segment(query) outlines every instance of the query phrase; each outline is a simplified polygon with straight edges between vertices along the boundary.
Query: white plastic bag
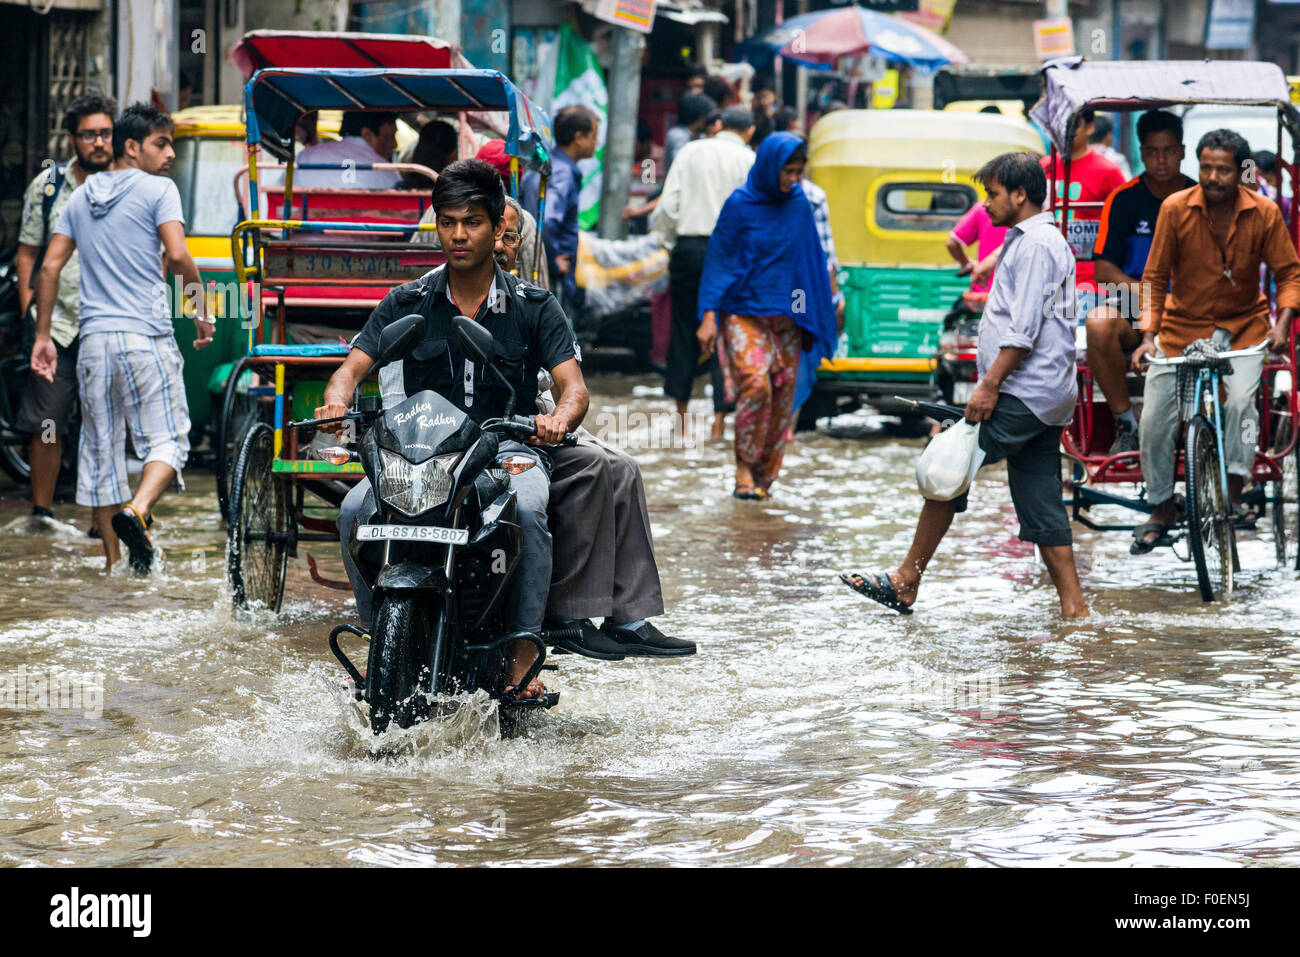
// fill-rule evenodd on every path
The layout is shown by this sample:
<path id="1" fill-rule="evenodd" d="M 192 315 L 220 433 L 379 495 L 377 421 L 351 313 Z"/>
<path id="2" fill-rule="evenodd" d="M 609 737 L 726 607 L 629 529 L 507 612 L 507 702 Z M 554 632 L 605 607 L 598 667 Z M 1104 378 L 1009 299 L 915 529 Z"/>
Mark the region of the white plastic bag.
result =
<path id="1" fill-rule="evenodd" d="M 919 490 L 925 499 L 935 501 L 951 501 L 965 492 L 984 461 L 985 453 L 978 445 L 979 424 L 971 424 L 962 419 L 934 437 L 923 451 L 917 462 L 916 475 Z"/>

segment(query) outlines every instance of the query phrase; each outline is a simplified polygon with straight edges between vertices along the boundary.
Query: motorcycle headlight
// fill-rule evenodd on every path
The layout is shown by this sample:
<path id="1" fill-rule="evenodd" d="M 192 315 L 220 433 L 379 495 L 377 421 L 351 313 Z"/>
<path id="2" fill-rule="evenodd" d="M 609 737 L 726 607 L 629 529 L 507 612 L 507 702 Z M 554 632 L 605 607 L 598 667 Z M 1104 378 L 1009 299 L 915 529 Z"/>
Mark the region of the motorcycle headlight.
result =
<path id="1" fill-rule="evenodd" d="M 460 453 L 454 453 L 436 456 L 419 465 L 413 465 L 397 454 L 380 449 L 381 470 L 379 478 L 378 496 L 382 502 L 410 516 L 416 516 L 445 503 L 449 498 L 453 482 L 451 471 Z"/>

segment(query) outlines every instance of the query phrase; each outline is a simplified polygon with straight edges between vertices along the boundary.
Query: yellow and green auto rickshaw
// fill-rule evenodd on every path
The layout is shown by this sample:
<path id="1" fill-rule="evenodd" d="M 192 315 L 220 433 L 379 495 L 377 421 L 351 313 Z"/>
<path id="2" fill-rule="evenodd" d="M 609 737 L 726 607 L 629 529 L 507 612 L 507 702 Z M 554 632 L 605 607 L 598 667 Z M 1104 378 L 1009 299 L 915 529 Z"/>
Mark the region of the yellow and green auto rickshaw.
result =
<path id="1" fill-rule="evenodd" d="M 815 389 L 800 417 L 804 422 L 869 405 L 886 414 L 903 416 L 911 424 L 910 408 L 893 397 L 932 400 L 938 396 L 935 378 L 937 353 L 944 319 L 969 284 L 945 249 L 945 240 L 963 214 L 982 198 L 982 190 L 972 177 L 988 159 L 1015 149 L 1042 155 L 1041 139 L 1028 122 L 995 114 L 913 110 L 843 110 L 824 116 L 811 131 L 808 153 L 812 180 L 827 192 L 839 266 L 838 282 L 846 298 L 845 325 L 836 356 L 823 362 Z"/>
<path id="2" fill-rule="evenodd" d="M 192 320 L 187 316 L 173 317 L 184 362 L 184 376 L 192 429 L 192 445 L 197 446 L 205 432 L 216 427 L 219 410 L 214 404 L 220 400 L 224 384 L 236 362 L 246 354 L 248 333 L 234 315 L 221 316 L 226 307 L 235 300 L 236 272 L 231 256 L 230 232 L 244 217 L 236 182 L 237 175 L 248 168 L 242 107 L 235 105 L 194 106 L 173 115 L 175 156 L 170 175 L 178 186 L 185 218 L 187 246 L 206 284 L 215 284 L 218 295 L 213 298 L 219 317 L 231 320 L 217 323 L 214 344 L 201 351 L 193 349 Z M 340 111 L 324 111 L 317 117 L 317 135 L 323 140 L 337 139 L 342 115 Z"/>

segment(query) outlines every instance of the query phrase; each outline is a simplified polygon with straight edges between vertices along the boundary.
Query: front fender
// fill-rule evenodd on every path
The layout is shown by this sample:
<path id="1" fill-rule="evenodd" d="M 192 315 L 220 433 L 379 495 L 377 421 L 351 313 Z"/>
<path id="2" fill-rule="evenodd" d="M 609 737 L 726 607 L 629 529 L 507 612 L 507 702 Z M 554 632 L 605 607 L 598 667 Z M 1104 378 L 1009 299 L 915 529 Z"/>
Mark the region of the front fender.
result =
<path id="1" fill-rule="evenodd" d="M 441 568 L 414 562 L 402 562 L 382 568 L 374 587 L 374 592 L 387 591 L 441 589 L 443 585 L 443 574 Z"/>

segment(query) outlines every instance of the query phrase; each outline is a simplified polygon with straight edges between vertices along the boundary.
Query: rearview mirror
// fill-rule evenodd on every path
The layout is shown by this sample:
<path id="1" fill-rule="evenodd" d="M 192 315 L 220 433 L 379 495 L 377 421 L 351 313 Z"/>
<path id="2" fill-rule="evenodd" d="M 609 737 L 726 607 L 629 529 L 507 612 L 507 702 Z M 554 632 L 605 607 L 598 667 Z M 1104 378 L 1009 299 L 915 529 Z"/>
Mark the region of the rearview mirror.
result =
<path id="1" fill-rule="evenodd" d="M 455 316 L 453 320 L 453 342 L 459 352 L 480 365 L 489 365 L 495 356 L 494 338 L 489 330 L 479 323 L 464 316 Z"/>
<path id="2" fill-rule="evenodd" d="M 393 361 L 409 351 L 419 339 L 424 329 L 424 317 L 418 314 L 409 314 L 385 326 L 380 335 L 378 347 L 380 361 L 387 362 Z"/>

